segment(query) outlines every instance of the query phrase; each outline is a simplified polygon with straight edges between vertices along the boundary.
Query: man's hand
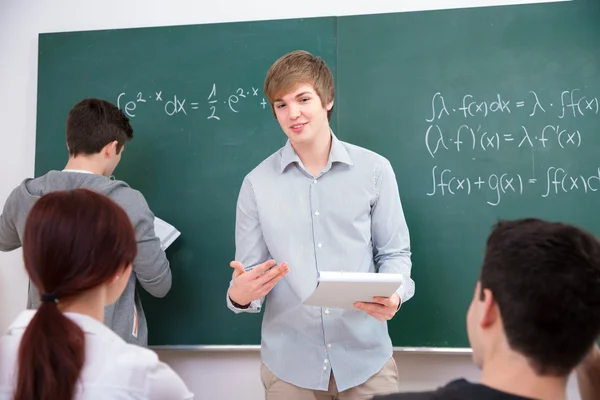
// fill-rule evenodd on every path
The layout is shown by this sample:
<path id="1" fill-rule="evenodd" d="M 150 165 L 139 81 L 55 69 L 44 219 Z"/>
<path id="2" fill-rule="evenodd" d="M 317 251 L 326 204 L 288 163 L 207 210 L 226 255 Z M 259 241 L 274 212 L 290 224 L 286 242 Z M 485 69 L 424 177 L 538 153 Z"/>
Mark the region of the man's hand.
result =
<path id="1" fill-rule="evenodd" d="M 397 311 L 401 302 L 399 295 L 395 293 L 388 298 L 382 297 L 373 297 L 373 303 L 369 302 L 357 302 L 354 304 L 355 308 L 366 312 L 373 317 L 380 321 L 386 321 L 391 319 Z"/>
<path id="2" fill-rule="evenodd" d="M 233 283 L 229 290 L 229 298 L 234 302 L 244 306 L 249 304 L 253 301 L 262 297 L 269 293 L 278 281 L 289 272 L 289 268 L 285 262 L 275 266 L 276 262 L 274 260 L 270 260 L 258 265 L 251 270 L 246 272 L 243 265 L 237 261 L 233 261 L 229 264 L 235 270 L 233 276 Z"/>

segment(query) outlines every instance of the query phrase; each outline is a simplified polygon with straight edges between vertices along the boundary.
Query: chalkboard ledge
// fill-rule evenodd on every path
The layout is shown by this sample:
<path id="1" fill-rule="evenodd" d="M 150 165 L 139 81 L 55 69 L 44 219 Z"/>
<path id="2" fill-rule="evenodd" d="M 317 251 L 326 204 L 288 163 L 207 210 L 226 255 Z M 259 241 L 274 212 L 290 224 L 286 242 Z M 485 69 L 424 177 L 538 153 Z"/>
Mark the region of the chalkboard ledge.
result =
<path id="1" fill-rule="evenodd" d="M 260 345 L 158 345 L 154 346 L 149 346 L 150 349 L 157 351 L 190 351 L 213 352 L 235 352 L 256 351 L 260 351 Z M 417 354 L 447 354 L 468 355 L 472 354 L 472 348 L 454 348 L 432 347 L 393 347 L 393 352 L 403 352 Z"/>

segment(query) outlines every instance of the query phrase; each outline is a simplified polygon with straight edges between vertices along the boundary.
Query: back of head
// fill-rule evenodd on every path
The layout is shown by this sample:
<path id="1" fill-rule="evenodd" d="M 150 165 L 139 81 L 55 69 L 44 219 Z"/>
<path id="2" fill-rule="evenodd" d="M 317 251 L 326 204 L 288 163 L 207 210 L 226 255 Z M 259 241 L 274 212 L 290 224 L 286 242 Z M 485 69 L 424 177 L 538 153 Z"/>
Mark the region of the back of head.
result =
<path id="1" fill-rule="evenodd" d="M 535 219 L 523 219 L 498 223 L 489 238 L 480 279 L 482 294 L 484 289 L 490 289 L 499 309 L 508 343 L 513 350 L 525 356 L 538 375 L 555 376 L 566 376 L 580 362 L 600 333 L 600 244 L 594 236 L 574 226 Z"/>
<path id="2" fill-rule="evenodd" d="M 114 141 L 118 141 L 117 150 L 120 151 L 124 144 L 133 138 L 133 130 L 126 115 L 117 107 L 111 103 L 104 100 L 91 98 L 82 100 L 73 107 L 68 115 L 66 127 L 66 139 L 69 152 L 71 156 L 84 155 L 90 155 L 98 153 L 108 144 Z"/>
<path id="3" fill-rule="evenodd" d="M 19 348 L 17 381 L 14 400 L 67 400 L 72 398 L 84 361 L 84 334 L 81 328 L 59 311 L 57 302 L 78 296 L 111 280 L 120 269 L 132 263 L 136 255 L 137 247 L 134 231 L 130 221 L 125 212 L 115 203 L 103 195 L 84 189 L 58 191 L 42 196 L 34 205 L 27 218 L 23 243 L 23 250 L 25 265 L 30 278 L 45 299 L 26 329 Z"/>
<path id="4" fill-rule="evenodd" d="M 323 59 L 314 56 L 307 51 L 297 50 L 280 57 L 270 68 L 267 73 L 264 84 L 264 91 L 272 107 L 272 110 L 275 116 L 275 111 L 273 107 L 274 102 L 297 87 L 302 84 L 311 84 L 320 98 L 323 106 L 330 103 L 334 100 L 334 82 L 333 75 Z M 333 108 L 327 112 L 329 121 L 333 111 Z"/>

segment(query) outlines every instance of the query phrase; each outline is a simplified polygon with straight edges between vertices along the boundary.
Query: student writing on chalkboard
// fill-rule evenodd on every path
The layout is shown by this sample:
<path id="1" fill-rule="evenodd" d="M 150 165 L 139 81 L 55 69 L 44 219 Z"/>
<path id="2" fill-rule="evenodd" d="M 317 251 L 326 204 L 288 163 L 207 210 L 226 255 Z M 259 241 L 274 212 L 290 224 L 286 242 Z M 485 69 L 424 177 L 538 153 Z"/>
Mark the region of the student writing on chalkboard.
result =
<path id="1" fill-rule="evenodd" d="M 236 260 L 230 264 L 235 269 L 227 298 L 229 308 L 235 312 L 259 312 L 267 292 L 268 298 L 262 326 L 261 373 L 267 399 L 362 399 L 372 395 L 398 391 L 398 377 L 386 321 L 394 316 L 401 304 L 414 296 L 414 282 L 410 279 L 411 267 L 409 234 L 403 213 L 394 172 L 388 160 L 373 152 L 339 140 L 329 127 L 334 101 L 334 84 L 331 72 L 323 60 L 305 51 L 296 51 L 283 56 L 272 65 L 266 76 L 264 89 L 276 118 L 288 139 L 284 147 L 266 159 L 244 178 L 239 195 L 236 216 Z M 402 274 L 404 283 L 392 297 L 374 299 L 373 303 L 357 303 L 355 311 L 307 306 L 301 303 L 314 291 L 318 270 L 395 273 Z"/>
<path id="2" fill-rule="evenodd" d="M 589 353 L 577 369 L 577 377 L 580 393 L 582 400 L 589 400 L 600 399 L 600 348 L 598 345 L 594 345 L 593 349 Z"/>
<path id="3" fill-rule="evenodd" d="M 104 195 L 85 189 L 56 191 L 41 197 L 32 208 L 26 220 L 23 239 L 23 251 L 26 270 L 32 282 L 41 294 L 41 306 L 36 310 L 24 310 L 0 339 L 0 399 L 31 400 L 141 399 L 148 400 L 180 400 L 193 398 L 183 381 L 149 349 L 127 343 L 103 324 L 105 306 L 115 301 L 127 287 L 137 249 L 136 237 L 130 220 L 121 207 Z"/>
<path id="4" fill-rule="evenodd" d="M 66 126 L 66 139 L 69 155 L 66 167 L 61 171 L 51 171 L 36 179 L 26 179 L 9 195 L 0 218 L 0 251 L 8 251 L 21 247 L 26 217 L 33 204 L 44 194 L 57 190 L 88 188 L 106 195 L 123 207 L 134 225 L 138 246 L 138 255 L 133 265 L 133 271 L 123 294 L 105 313 L 105 324 L 129 343 L 146 345 L 148 336 L 146 319 L 137 287 L 138 283 L 153 296 L 164 297 L 171 288 L 171 276 L 170 265 L 154 231 L 154 217 L 143 195 L 122 181 L 109 179 L 122 157 L 126 141 L 133 139 L 133 130 L 127 117 L 114 105 L 106 101 L 97 99 L 85 99 L 74 106 L 68 116 Z M 27 308 L 37 308 L 40 304 L 38 291 L 30 284 Z"/>
<path id="5" fill-rule="evenodd" d="M 499 222 L 489 237 L 481 272 L 467 316 L 467 329 L 475 364 L 482 369 L 481 381 L 474 384 L 460 378 L 433 392 L 395 394 L 375 398 L 379 400 L 442 399 L 466 400 L 475 399 L 516 400 L 534 399 L 543 400 L 567 400 L 566 388 L 569 375 L 591 349 L 600 332 L 600 243 L 594 236 L 574 226 L 534 219 Z"/>

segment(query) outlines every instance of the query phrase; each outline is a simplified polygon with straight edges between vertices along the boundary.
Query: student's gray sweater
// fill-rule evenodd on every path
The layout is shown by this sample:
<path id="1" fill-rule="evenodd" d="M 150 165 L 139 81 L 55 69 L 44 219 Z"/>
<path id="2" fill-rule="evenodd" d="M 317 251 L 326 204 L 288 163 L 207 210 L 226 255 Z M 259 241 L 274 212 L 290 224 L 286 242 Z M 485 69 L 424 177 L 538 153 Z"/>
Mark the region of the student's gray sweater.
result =
<path id="1" fill-rule="evenodd" d="M 27 179 L 10 194 L 5 204 L 3 212 L 0 216 L 0 251 L 11 251 L 21 246 L 27 214 L 36 200 L 48 192 L 81 188 L 86 188 L 106 195 L 122 207 L 130 218 L 135 231 L 138 247 L 137 256 L 133 265 L 133 272 L 125 290 L 117 302 L 105 309 L 105 324 L 129 343 L 146 346 L 148 335 L 147 325 L 139 294 L 137 290 L 137 282 L 147 291 L 155 297 L 164 297 L 171 288 L 171 273 L 169 263 L 160 246 L 160 241 L 154 231 L 154 216 L 142 194 L 121 181 L 113 180 L 101 175 L 67 171 L 51 171 L 39 178 Z M 28 308 L 37 308 L 40 303 L 39 294 L 34 286 L 30 284 L 28 304 Z M 135 318 L 137 313 L 137 327 Z"/>

